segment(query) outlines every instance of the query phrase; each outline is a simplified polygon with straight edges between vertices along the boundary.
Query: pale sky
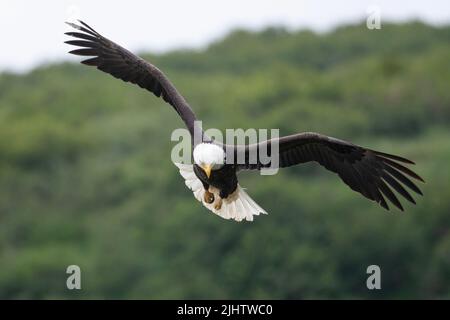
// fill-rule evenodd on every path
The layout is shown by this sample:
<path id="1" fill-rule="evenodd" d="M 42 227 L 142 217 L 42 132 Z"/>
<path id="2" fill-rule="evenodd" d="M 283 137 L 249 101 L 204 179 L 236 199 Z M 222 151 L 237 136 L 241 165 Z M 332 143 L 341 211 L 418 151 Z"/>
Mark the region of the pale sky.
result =
<path id="1" fill-rule="evenodd" d="M 450 0 L 411 0 L 407 1 L 371 0 L 343 0 L 339 1 L 301 0 L 228 0 L 224 1 L 202 0 L 168 0 L 148 1 L 128 0 L 124 1 L 54 0 L 0 0 L 0 34 L 1 38 L 0 63 L 0 70 L 25 71 L 44 62 L 72 60 L 67 53 L 69 47 L 62 42 L 68 38 L 62 34 L 70 29 L 63 21 L 80 18 L 107 37 L 132 51 L 145 51 L 162 52 L 178 48 L 202 48 L 212 41 L 224 36 L 230 30 L 238 27 L 256 30 L 272 25 L 283 25 L 292 30 L 307 28 L 320 32 L 327 31 L 340 24 L 360 21 L 367 18 L 369 8 L 377 5 L 381 14 L 381 21 L 402 21 L 417 19 L 436 25 L 450 24 Z"/>

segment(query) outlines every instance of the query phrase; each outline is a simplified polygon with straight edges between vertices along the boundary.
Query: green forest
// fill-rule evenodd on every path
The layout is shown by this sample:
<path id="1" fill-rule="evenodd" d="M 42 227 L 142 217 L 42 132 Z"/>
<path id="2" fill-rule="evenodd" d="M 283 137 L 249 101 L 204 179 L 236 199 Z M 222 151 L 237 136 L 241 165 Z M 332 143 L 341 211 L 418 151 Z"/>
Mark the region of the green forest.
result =
<path id="1" fill-rule="evenodd" d="M 79 299 L 330 299 L 367 299 L 450 298 L 450 26 L 430 26 L 417 21 L 399 24 L 383 24 L 381 30 L 368 30 L 364 24 L 346 25 L 325 34 L 305 30 L 290 31 L 278 26 L 259 31 L 236 30 L 202 49 L 183 49 L 160 54 L 140 53 L 165 72 L 194 109 L 206 128 L 280 128 L 280 136 L 305 131 L 316 131 L 378 150 L 403 156 L 417 162 L 412 168 L 427 181 L 420 186 L 425 196 L 416 196 L 417 206 L 404 201 L 405 213 L 393 208 L 389 212 L 351 190 L 334 174 L 313 163 L 283 170 L 273 177 L 243 172 L 239 180 L 255 201 L 270 213 L 249 222 L 227 221 L 213 214 L 196 201 L 170 159 L 171 149 L 177 143 L 170 140 L 172 131 L 184 125 L 170 106 L 146 91 L 76 62 L 48 63 L 23 74 L 0 73 L 0 298 Z M 81 290 L 68 290 L 66 267 L 77 264 L 81 269 Z M 366 288 L 367 269 L 372 264 L 381 268 L 381 291 Z M 114 35 L 104 34 L 114 41 Z"/>

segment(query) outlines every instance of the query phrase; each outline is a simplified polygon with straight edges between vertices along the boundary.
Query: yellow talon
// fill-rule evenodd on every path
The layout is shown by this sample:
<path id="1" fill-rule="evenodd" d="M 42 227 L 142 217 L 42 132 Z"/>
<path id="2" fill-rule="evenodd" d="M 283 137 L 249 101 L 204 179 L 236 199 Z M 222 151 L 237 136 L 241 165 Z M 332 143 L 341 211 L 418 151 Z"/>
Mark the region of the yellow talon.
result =
<path id="1" fill-rule="evenodd" d="M 216 202 L 214 206 L 215 210 L 220 210 L 222 206 L 222 198 L 219 197 L 218 201 Z"/>
<path id="2" fill-rule="evenodd" d="M 210 204 L 214 202 L 214 194 L 210 192 L 207 190 L 205 190 L 204 197 L 205 204 L 206 203 Z"/>

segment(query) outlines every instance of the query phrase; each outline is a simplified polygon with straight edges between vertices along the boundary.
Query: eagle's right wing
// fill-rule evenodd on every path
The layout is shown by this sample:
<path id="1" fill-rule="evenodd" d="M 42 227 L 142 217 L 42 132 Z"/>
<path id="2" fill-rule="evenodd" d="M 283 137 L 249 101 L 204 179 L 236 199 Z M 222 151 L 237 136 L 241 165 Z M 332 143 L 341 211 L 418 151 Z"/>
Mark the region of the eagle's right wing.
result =
<path id="1" fill-rule="evenodd" d="M 189 130 L 193 138 L 194 134 L 194 123 L 196 117 L 192 109 L 168 78 L 158 68 L 101 35 L 82 21 L 79 21 L 82 26 L 72 23 L 67 23 L 72 27 L 78 30 L 78 32 L 68 32 L 65 34 L 78 39 L 66 41 L 67 43 L 81 48 L 70 51 L 69 53 L 82 56 L 88 56 L 92 57 L 81 62 L 90 66 L 94 66 L 103 71 L 126 82 L 130 82 L 148 90 L 172 105 L 184 122 Z"/>

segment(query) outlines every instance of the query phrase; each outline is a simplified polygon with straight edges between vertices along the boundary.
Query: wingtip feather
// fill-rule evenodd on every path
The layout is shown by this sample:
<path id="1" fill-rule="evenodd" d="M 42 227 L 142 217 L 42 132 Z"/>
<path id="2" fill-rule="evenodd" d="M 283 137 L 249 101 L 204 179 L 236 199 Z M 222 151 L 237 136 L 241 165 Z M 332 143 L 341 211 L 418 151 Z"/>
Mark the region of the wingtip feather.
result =
<path id="1" fill-rule="evenodd" d="M 69 25 L 69 26 L 78 30 L 81 30 L 82 29 L 81 26 L 78 25 L 74 23 L 67 21 L 65 21 L 65 24 Z"/>

